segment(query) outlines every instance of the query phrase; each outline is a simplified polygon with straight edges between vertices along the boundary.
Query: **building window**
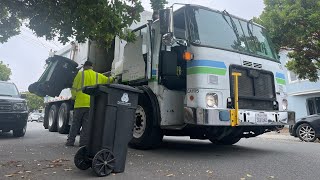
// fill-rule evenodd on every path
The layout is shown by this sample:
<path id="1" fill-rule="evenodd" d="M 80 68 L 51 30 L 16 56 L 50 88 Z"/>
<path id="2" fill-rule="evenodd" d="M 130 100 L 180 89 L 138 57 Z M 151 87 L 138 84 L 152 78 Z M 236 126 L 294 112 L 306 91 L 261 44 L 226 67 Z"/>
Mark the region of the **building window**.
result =
<path id="1" fill-rule="evenodd" d="M 290 82 L 298 80 L 298 76 L 294 73 L 295 72 L 289 71 L 289 78 Z"/>
<path id="2" fill-rule="evenodd" d="M 288 70 L 288 75 L 289 83 L 297 82 L 298 81 L 308 81 L 308 79 L 303 79 L 299 80 L 298 75 L 293 72 Z M 318 76 L 320 79 L 320 70 L 317 70 Z"/>
<path id="3" fill-rule="evenodd" d="M 311 98 L 307 99 L 307 105 L 308 115 L 312 115 L 315 114 L 320 113 L 320 97 L 314 97 L 316 98 Z"/>

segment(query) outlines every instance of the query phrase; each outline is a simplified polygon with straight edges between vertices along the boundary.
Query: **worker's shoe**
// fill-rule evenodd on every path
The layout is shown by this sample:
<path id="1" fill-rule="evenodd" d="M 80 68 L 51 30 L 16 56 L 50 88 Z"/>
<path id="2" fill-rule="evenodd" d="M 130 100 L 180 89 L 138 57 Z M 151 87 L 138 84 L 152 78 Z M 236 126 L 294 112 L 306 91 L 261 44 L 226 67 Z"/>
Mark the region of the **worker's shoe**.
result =
<path id="1" fill-rule="evenodd" d="M 74 142 L 70 141 L 67 141 L 65 145 L 68 146 L 74 146 Z"/>

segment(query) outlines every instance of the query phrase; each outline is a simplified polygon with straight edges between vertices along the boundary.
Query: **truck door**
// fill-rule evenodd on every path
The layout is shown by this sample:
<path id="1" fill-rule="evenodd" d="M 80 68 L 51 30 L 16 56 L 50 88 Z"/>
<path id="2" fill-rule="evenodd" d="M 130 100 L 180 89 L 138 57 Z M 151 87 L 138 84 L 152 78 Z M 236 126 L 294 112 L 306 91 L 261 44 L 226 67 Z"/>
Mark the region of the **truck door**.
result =
<path id="1" fill-rule="evenodd" d="M 136 34 L 136 40 L 133 42 L 127 42 L 124 48 L 123 61 L 123 70 L 122 81 L 131 83 L 139 81 L 146 81 L 151 78 L 151 45 L 150 41 L 151 37 L 150 35 L 149 25 L 146 24 L 134 30 L 135 36 Z"/>

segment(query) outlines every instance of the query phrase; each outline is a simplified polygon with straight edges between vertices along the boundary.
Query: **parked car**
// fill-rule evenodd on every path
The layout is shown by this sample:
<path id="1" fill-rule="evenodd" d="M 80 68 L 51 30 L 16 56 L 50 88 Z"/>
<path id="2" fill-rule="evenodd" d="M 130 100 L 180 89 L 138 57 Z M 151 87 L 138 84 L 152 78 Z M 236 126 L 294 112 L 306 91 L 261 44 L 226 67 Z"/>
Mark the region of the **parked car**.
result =
<path id="1" fill-rule="evenodd" d="M 13 135 L 17 137 L 21 137 L 25 135 L 27 126 L 28 112 L 26 100 L 23 98 L 26 98 L 26 95 L 21 95 L 18 90 L 15 84 L 13 83 L 8 82 L 0 81 L 0 130 L 3 132 L 9 132 L 13 129 Z"/>
<path id="2" fill-rule="evenodd" d="M 301 140 L 304 141 L 309 142 L 313 142 L 318 138 L 320 138 L 320 114 L 317 114 L 309 116 L 296 120 L 296 124 L 289 126 L 289 131 L 292 136 L 297 137 Z"/>
<path id="3" fill-rule="evenodd" d="M 44 116 L 44 114 L 42 113 L 31 113 L 28 118 L 28 121 L 33 122 L 34 121 L 39 122 L 43 122 Z"/>

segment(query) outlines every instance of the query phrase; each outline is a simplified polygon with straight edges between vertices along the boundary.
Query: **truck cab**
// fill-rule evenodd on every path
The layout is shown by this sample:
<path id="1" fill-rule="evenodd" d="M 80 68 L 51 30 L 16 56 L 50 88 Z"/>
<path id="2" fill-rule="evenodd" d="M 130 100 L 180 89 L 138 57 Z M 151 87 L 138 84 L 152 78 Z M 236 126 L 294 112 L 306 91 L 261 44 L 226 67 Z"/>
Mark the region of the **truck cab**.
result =
<path id="1" fill-rule="evenodd" d="M 114 72 L 122 76 L 122 82 L 140 88 L 146 92 L 139 100 L 139 106 L 136 114 L 137 118 L 133 135 L 132 145 L 139 148 L 148 148 L 155 147 L 161 140 L 163 135 L 169 135 L 188 136 L 195 139 L 208 139 L 215 144 L 234 144 L 242 138 L 254 137 L 273 130 L 278 126 L 293 124 L 295 120 L 295 113 L 287 111 L 287 106 L 284 71 L 274 50 L 266 31 L 262 26 L 232 15 L 225 11 L 219 11 L 196 5 L 186 5 L 174 12 L 170 9 L 160 11 L 160 19 L 133 30 L 136 34 L 137 41 L 123 44 L 123 57 L 115 60 Z M 233 76 L 238 73 L 238 77 Z"/>

